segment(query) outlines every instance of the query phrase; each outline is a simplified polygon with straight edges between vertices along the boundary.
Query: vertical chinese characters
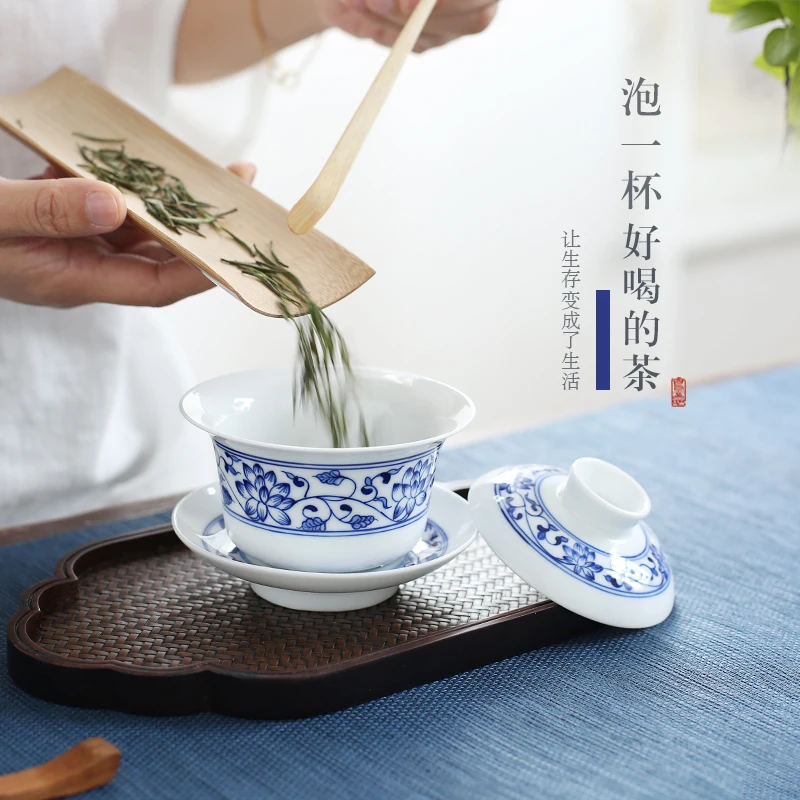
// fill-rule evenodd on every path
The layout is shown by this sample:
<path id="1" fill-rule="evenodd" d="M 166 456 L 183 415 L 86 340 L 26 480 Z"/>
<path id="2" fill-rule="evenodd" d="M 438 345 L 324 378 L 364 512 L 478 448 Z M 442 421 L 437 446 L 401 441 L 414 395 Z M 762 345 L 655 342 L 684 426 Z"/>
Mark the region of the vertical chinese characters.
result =
<path id="1" fill-rule="evenodd" d="M 621 198 L 629 211 L 636 212 L 638 219 L 630 222 L 623 234 L 625 240 L 623 261 L 630 260 L 623 271 L 623 287 L 625 296 L 630 300 L 623 323 L 625 354 L 624 361 L 632 366 L 624 372 L 625 388 L 640 392 L 647 388 L 656 389 L 658 376 L 656 348 L 659 338 L 659 320 L 653 307 L 658 303 L 660 289 L 656 276 L 656 268 L 651 262 L 657 245 L 661 239 L 657 238 L 658 226 L 642 224 L 645 212 L 650 212 L 663 197 L 657 185 L 661 176 L 656 170 L 649 174 L 641 174 L 629 169 L 626 177 L 622 179 L 625 187 Z M 661 115 L 658 83 L 649 84 L 641 77 L 636 80 L 626 79 L 622 91 L 625 98 L 623 105 L 626 116 L 657 117 Z M 624 146 L 660 146 L 658 139 L 645 143 L 624 143 Z"/>
<path id="2" fill-rule="evenodd" d="M 659 84 L 646 84 L 644 78 L 640 77 L 635 84 L 631 79 L 626 79 L 622 91 L 626 98 L 623 105 L 626 116 L 631 116 L 632 112 L 631 107 L 635 100 L 635 111 L 638 116 L 659 116 L 661 112 L 659 100 Z"/>
<path id="3" fill-rule="evenodd" d="M 572 229 L 570 232 L 564 231 L 562 239 L 564 250 L 561 268 L 562 302 L 562 334 L 565 338 L 565 350 L 562 360 L 562 390 L 567 391 L 578 390 L 580 383 L 580 358 L 575 347 L 575 341 L 580 332 L 580 260 L 578 250 L 581 246 L 578 242 L 580 236 Z"/>

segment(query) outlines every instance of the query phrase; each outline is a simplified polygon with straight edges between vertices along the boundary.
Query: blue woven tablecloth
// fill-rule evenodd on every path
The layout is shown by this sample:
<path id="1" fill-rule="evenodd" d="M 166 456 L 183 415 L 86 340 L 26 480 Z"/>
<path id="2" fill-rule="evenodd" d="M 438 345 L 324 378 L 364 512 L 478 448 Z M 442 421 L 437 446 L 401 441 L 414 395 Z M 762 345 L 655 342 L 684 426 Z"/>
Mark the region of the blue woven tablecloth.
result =
<path id="1" fill-rule="evenodd" d="M 576 456 L 593 455 L 615 462 L 641 480 L 653 499 L 652 523 L 672 561 L 678 600 L 672 617 L 654 629 L 630 633 L 609 629 L 330 716 L 290 722 L 252 722 L 211 715 L 156 719 L 60 707 L 26 696 L 11 685 L 0 654 L 0 772 L 18 770 L 50 758 L 85 737 L 104 736 L 123 750 L 123 763 L 113 784 L 91 793 L 92 798 L 459 798 L 771 798 L 800 797 L 800 369 L 789 369 L 690 392 L 685 410 L 651 400 L 441 454 L 441 480 L 475 477 L 488 468 L 527 461 L 567 466 Z M 143 526 L 139 520 L 0 549 L 0 616 L 7 621 L 27 586 L 50 575 L 59 556 L 79 543 Z"/>

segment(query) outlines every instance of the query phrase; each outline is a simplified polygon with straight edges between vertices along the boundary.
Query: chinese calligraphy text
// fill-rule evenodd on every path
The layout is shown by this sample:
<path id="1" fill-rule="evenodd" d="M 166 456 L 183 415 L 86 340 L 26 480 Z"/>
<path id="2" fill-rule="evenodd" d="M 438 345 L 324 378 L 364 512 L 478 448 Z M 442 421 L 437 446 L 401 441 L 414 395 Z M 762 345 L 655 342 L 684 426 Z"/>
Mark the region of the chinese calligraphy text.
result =
<path id="1" fill-rule="evenodd" d="M 563 254 L 561 265 L 562 325 L 562 334 L 565 338 L 564 344 L 565 348 L 562 360 L 562 390 L 567 391 L 578 390 L 580 385 L 580 357 L 575 348 L 576 339 L 580 334 L 580 259 L 579 250 L 581 246 L 578 241 L 581 237 L 573 230 L 562 232 Z"/>

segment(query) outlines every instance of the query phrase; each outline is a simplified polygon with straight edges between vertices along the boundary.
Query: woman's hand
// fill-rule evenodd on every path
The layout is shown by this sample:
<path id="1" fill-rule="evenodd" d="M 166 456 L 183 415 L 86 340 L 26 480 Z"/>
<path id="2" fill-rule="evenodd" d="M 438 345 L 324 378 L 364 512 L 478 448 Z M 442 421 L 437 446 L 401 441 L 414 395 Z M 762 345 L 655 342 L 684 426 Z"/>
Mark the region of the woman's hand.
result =
<path id="1" fill-rule="evenodd" d="M 179 83 L 194 83 L 211 80 L 237 72 L 264 58 L 264 50 L 253 23 L 251 0 L 223 3 L 218 0 L 187 0 L 178 36 L 175 61 L 175 80 Z M 276 52 L 332 27 L 337 27 L 357 37 L 370 39 L 387 46 L 391 46 L 419 0 L 260 0 L 256 7 L 270 52 Z M 479 33 L 487 28 L 496 14 L 499 0 L 439 0 L 415 49 L 419 52 L 445 44 L 464 35 Z"/>
<path id="2" fill-rule="evenodd" d="M 368 38 L 387 46 L 391 46 L 419 0 L 320 0 L 322 18 L 326 25 L 340 28 L 359 38 Z M 445 44 L 464 35 L 480 33 L 488 27 L 497 12 L 498 0 L 439 0 L 415 49 L 418 53 Z"/>
<path id="3" fill-rule="evenodd" d="M 200 271 L 173 255 L 140 229 L 126 222 L 126 205 L 124 197 L 115 187 L 95 180 L 59 177 L 52 167 L 37 179 L 22 181 L 0 180 L 0 297 L 22 303 L 67 308 L 95 302 L 125 305 L 163 306 L 204 291 L 213 285 Z M 240 162 L 228 168 L 250 183 L 254 178 L 255 166 Z"/>

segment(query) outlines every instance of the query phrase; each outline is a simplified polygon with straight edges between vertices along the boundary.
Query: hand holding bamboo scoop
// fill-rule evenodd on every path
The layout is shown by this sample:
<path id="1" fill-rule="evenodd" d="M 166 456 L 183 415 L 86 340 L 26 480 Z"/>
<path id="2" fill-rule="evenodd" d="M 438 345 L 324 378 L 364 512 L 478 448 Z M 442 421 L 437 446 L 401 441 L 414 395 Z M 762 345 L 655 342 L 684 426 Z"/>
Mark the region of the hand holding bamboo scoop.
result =
<path id="1" fill-rule="evenodd" d="M 101 139 L 124 141 L 126 152 L 164 168 L 167 175 L 178 176 L 193 193 L 211 201 L 218 211 L 236 210 L 235 217 L 225 218 L 235 238 L 213 231 L 201 236 L 182 236 L 156 218 L 141 197 L 127 193 L 128 218 L 172 252 L 202 270 L 211 279 L 258 312 L 271 316 L 283 316 L 279 298 L 260 282 L 229 262 L 242 256 L 234 241 L 274 248 L 307 290 L 309 296 L 321 309 L 343 298 L 370 278 L 374 272 L 357 257 L 317 231 L 309 232 L 332 204 L 394 84 L 405 61 L 414 48 L 436 4 L 436 0 L 421 0 L 405 25 L 385 63 L 317 180 L 287 216 L 286 211 L 226 170 L 205 159 L 118 98 L 80 74 L 65 67 L 38 84 L 22 92 L 0 98 L 0 126 L 70 175 L 91 178 L 80 152 L 75 132 L 83 131 Z M 299 238 L 291 233 L 310 233 Z"/>
<path id="2" fill-rule="evenodd" d="M 407 57 L 413 50 L 436 4 L 436 0 L 421 0 L 398 37 L 385 63 L 320 174 L 306 193 L 289 212 L 289 226 L 295 234 L 305 234 L 311 231 L 328 210 L 336 197 L 375 121 L 391 91 Z"/>
<path id="3" fill-rule="evenodd" d="M 116 96 L 66 66 L 43 81 L 17 94 L 0 97 L 0 126 L 71 176 L 94 178 L 79 147 L 87 142 L 74 134 L 125 142 L 106 146 L 119 148 L 124 145 L 126 153 L 162 168 L 169 176 L 176 176 L 194 197 L 208 202 L 219 212 L 237 209 L 224 219 L 225 227 L 243 241 L 269 251 L 270 245 L 300 280 L 311 298 L 321 309 L 341 299 L 360 286 L 374 274 L 368 265 L 317 230 L 305 237 L 296 237 L 287 226 L 287 211 L 224 168 L 209 161 Z M 256 311 L 271 316 L 283 317 L 278 297 L 265 286 L 225 260 L 242 259 L 243 251 L 230 236 L 205 227 L 201 235 L 181 234 L 154 216 L 142 197 L 126 191 L 128 219 L 146 231 L 171 252 L 202 270 L 209 278 Z"/>

